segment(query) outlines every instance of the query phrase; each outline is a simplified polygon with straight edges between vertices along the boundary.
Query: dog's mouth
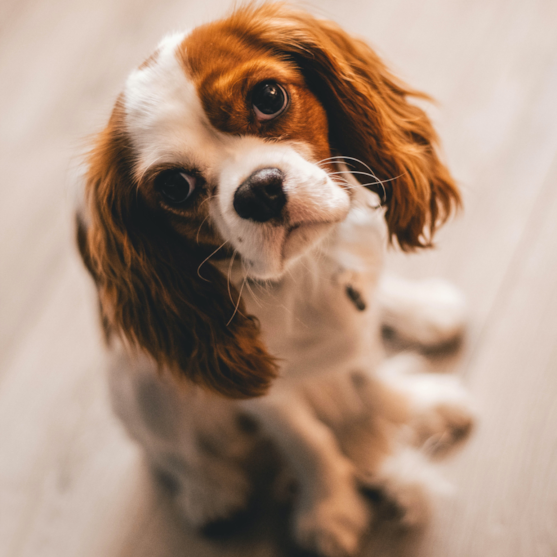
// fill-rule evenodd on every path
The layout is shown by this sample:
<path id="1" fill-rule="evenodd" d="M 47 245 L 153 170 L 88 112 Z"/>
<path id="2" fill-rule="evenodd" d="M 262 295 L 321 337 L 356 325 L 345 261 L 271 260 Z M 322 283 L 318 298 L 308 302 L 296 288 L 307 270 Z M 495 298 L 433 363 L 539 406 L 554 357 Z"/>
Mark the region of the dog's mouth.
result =
<path id="1" fill-rule="evenodd" d="M 262 242 L 258 253 L 244 253 L 240 246 L 236 251 L 240 256 L 243 263 L 244 273 L 247 277 L 257 280 L 277 280 L 288 270 L 291 265 L 305 254 L 318 247 L 335 225 L 335 222 L 306 222 L 279 228 L 275 227 L 273 233 Z"/>
<path id="2" fill-rule="evenodd" d="M 287 228 L 281 250 L 281 258 L 284 264 L 300 255 L 320 241 L 332 227 L 336 223 L 330 222 L 310 222 L 306 223 L 298 223 Z"/>

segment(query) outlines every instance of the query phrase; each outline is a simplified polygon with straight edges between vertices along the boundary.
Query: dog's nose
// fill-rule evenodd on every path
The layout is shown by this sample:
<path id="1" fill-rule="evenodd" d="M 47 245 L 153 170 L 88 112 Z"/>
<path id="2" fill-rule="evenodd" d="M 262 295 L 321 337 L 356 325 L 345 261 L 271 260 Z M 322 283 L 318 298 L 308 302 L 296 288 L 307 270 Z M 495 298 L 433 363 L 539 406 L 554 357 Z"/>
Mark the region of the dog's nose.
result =
<path id="1" fill-rule="evenodd" d="M 285 193 L 283 189 L 284 175 L 278 168 L 264 168 L 255 172 L 246 179 L 235 192 L 233 203 L 234 209 L 241 218 L 252 220 L 258 222 L 266 222 L 280 215 L 287 201 Z"/>

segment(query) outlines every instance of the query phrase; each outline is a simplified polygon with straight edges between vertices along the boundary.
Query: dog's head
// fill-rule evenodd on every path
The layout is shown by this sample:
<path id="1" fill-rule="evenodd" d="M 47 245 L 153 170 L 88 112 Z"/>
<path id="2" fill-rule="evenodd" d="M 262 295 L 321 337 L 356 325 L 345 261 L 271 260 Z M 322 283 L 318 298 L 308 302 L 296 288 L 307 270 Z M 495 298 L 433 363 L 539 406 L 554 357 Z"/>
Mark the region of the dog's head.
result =
<path id="1" fill-rule="evenodd" d="M 404 249 L 429 246 L 434 229 L 459 202 L 458 192 L 435 150 L 436 136 L 425 113 L 407 100 L 418 95 L 396 80 L 366 44 L 345 34 L 336 24 L 275 4 L 240 9 L 228 18 L 163 40 L 154 54 L 130 76 L 108 123 L 90 154 L 87 180 L 88 226 L 79 230 L 80 252 L 97 283 L 106 330 L 147 351 L 159 364 L 196 383 L 231 397 L 248 397 L 265 393 L 278 368 L 260 341 L 257 319 L 245 314 L 241 303 L 231 322 L 239 295 L 208 260 L 238 257 L 249 278 L 278 279 L 293 261 L 316 245 L 350 210 L 352 192 L 336 163 L 346 160 L 363 186 L 376 190 L 385 203 L 389 234 Z"/>

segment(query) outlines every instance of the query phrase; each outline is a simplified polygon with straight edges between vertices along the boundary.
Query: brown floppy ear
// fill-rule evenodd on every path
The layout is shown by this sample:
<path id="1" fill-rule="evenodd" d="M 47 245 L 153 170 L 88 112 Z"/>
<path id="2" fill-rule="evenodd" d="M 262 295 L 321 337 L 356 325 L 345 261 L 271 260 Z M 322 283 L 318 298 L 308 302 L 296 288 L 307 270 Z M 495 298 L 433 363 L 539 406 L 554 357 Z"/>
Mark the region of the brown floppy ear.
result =
<path id="1" fill-rule="evenodd" d="M 109 125 L 101 134 L 89 158 L 89 168 L 86 187 L 88 224 L 78 226 L 78 244 L 85 263 L 96 282 L 107 337 L 117 334 L 128 343 L 149 353 L 161 368 L 166 368 L 194 383 L 231 398 L 246 398 L 264 394 L 277 372 L 277 365 L 261 343 L 257 319 L 245 315 L 241 302 L 233 320 L 228 323 L 235 310 L 235 304 L 231 301 L 225 277 L 211 264 L 203 265 L 203 281 L 196 272 L 206 255 L 197 252 L 145 203 L 132 176 L 133 154 L 125 129 L 121 124 L 121 110 L 117 104 Z M 237 300 L 238 294 L 232 287 L 232 299 Z"/>
<path id="2" fill-rule="evenodd" d="M 279 4 L 266 6 L 254 13 L 250 25 L 254 35 L 300 67 L 309 86 L 324 105 L 329 119 L 329 140 L 333 149 L 343 156 L 356 158 L 372 169 L 373 173 L 383 183 L 368 187 L 377 191 L 387 204 L 386 218 L 391 238 L 395 237 L 403 250 L 430 246 L 434 231 L 460 204 L 459 192 L 449 172 L 440 160 L 436 151 L 437 137 L 429 119 L 422 109 L 410 103 L 409 98 L 428 98 L 422 94 L 411 90 L 392 76 L 383 63 L 367 44 L 350 36 L 334 23 L 317 19 L 305 13 L 290 10 Z M 363 183 L 375 182 L 372 178 L 355 176 Z M 357 167 L 358 171 L 366 171 L 365 167 Z"/>

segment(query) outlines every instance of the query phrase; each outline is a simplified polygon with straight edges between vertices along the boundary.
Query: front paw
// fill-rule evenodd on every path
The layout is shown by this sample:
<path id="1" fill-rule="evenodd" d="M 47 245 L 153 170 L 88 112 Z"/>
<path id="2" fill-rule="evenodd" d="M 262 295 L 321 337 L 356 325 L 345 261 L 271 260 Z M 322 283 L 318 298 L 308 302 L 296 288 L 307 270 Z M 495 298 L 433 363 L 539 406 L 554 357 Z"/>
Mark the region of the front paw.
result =
<path id="1" fill-rule="evenodd" d="M 396 293 L 386 297 L 383 320 L 386 328 L 394 331 L 395 335 L 404 342 L 412 345 L 417 344 L 427 349 L 434 349 L 456 343 L 463 335 L 466 322 L 466 304 L 463 294 L 449 282 L 441 279 L 428 279 L 420 281 L 407 281 L 400 279 L 395 279 L 394 284 L 389 284 L 389 289 L 396 288 Z"/>
<path id="2" fill-rule="evenodd" d="M 474 416 L 470 409 L 463 405 L 441 403 L 436 406 L 426 413 L 416 417 L 413 426 L 415 433 L 415 445 L 419 446 L 427 454 L 433 457 L 440 457 L 445 455 L 451 450 L 459 445 L 468 438 L 474 427 Z"/>
<path id="3" fill-rule="evenodd" d="M 370 498 L 377 510 L 377 519 L 395 521 L 404 528 L 421 528 L 428 522 L 431 512 L 431 502 L 430 498 L 432 494 L 445 494 L 450 492 L 450 487 L 438 475 L 425 459 L 424 455 L 414 449 L 406 447 L 400 448 L 384 460 L 379 469 L 369 473 L 366 477 L 362 476 L 360 480 L 363 492 Z"/>
<path id="4" fill-rule="evenodd" d="M 220 476 L 204 477 L 200 474 L 193 474 L 179 479 L 178 489 L 175 495 L 175 503 L 180 514 L 184 518 L 194 527 L 203 528 L 212 523 L 233 518 L 240 512 L 246 509 L 250 494 L 250 485 L 245 476 L 239 471 L 232 468 L 224 470 Z"/>
<path id="5" fill-rule="evenodd" d="M 390 508 L 390 516 L 399 524 L 405 528 L 419 528 L 424 526 L 428 521 L 431 513 L 429 497 L 423 485 L 417 482 L 407 482 L 409 483 L 392 486 L 385 490 L 386 506 Z"/>
<path id="6" fill-rule="evenodd" d="M 392 387 L 408 397 L 409 420 L 402 431 L 403 440 L 413 446 L 421 449 L 430 456 L 436 457 L 445 455 L 453 448 L 458 446 L 468 438 L 474 427 L 476 416 L 472 402 L 467 392 L 457 377 L 425 372 L 425 359 L 411 354 L 400 354 L 385 363 L 381 371 L 382 378 Z"/>
<path id="7" fill-rule="evenodd" d="M 299 511 L 296 518 L 296 539 L 300 546 L 325 557 L 346 557 L 355 554 L 359 547 L 362 536 L 370 521 L 370 511 L 358 493 L 354 492 L 340 497 L 330 498 L 320 501 L 312 506 Z"/>

